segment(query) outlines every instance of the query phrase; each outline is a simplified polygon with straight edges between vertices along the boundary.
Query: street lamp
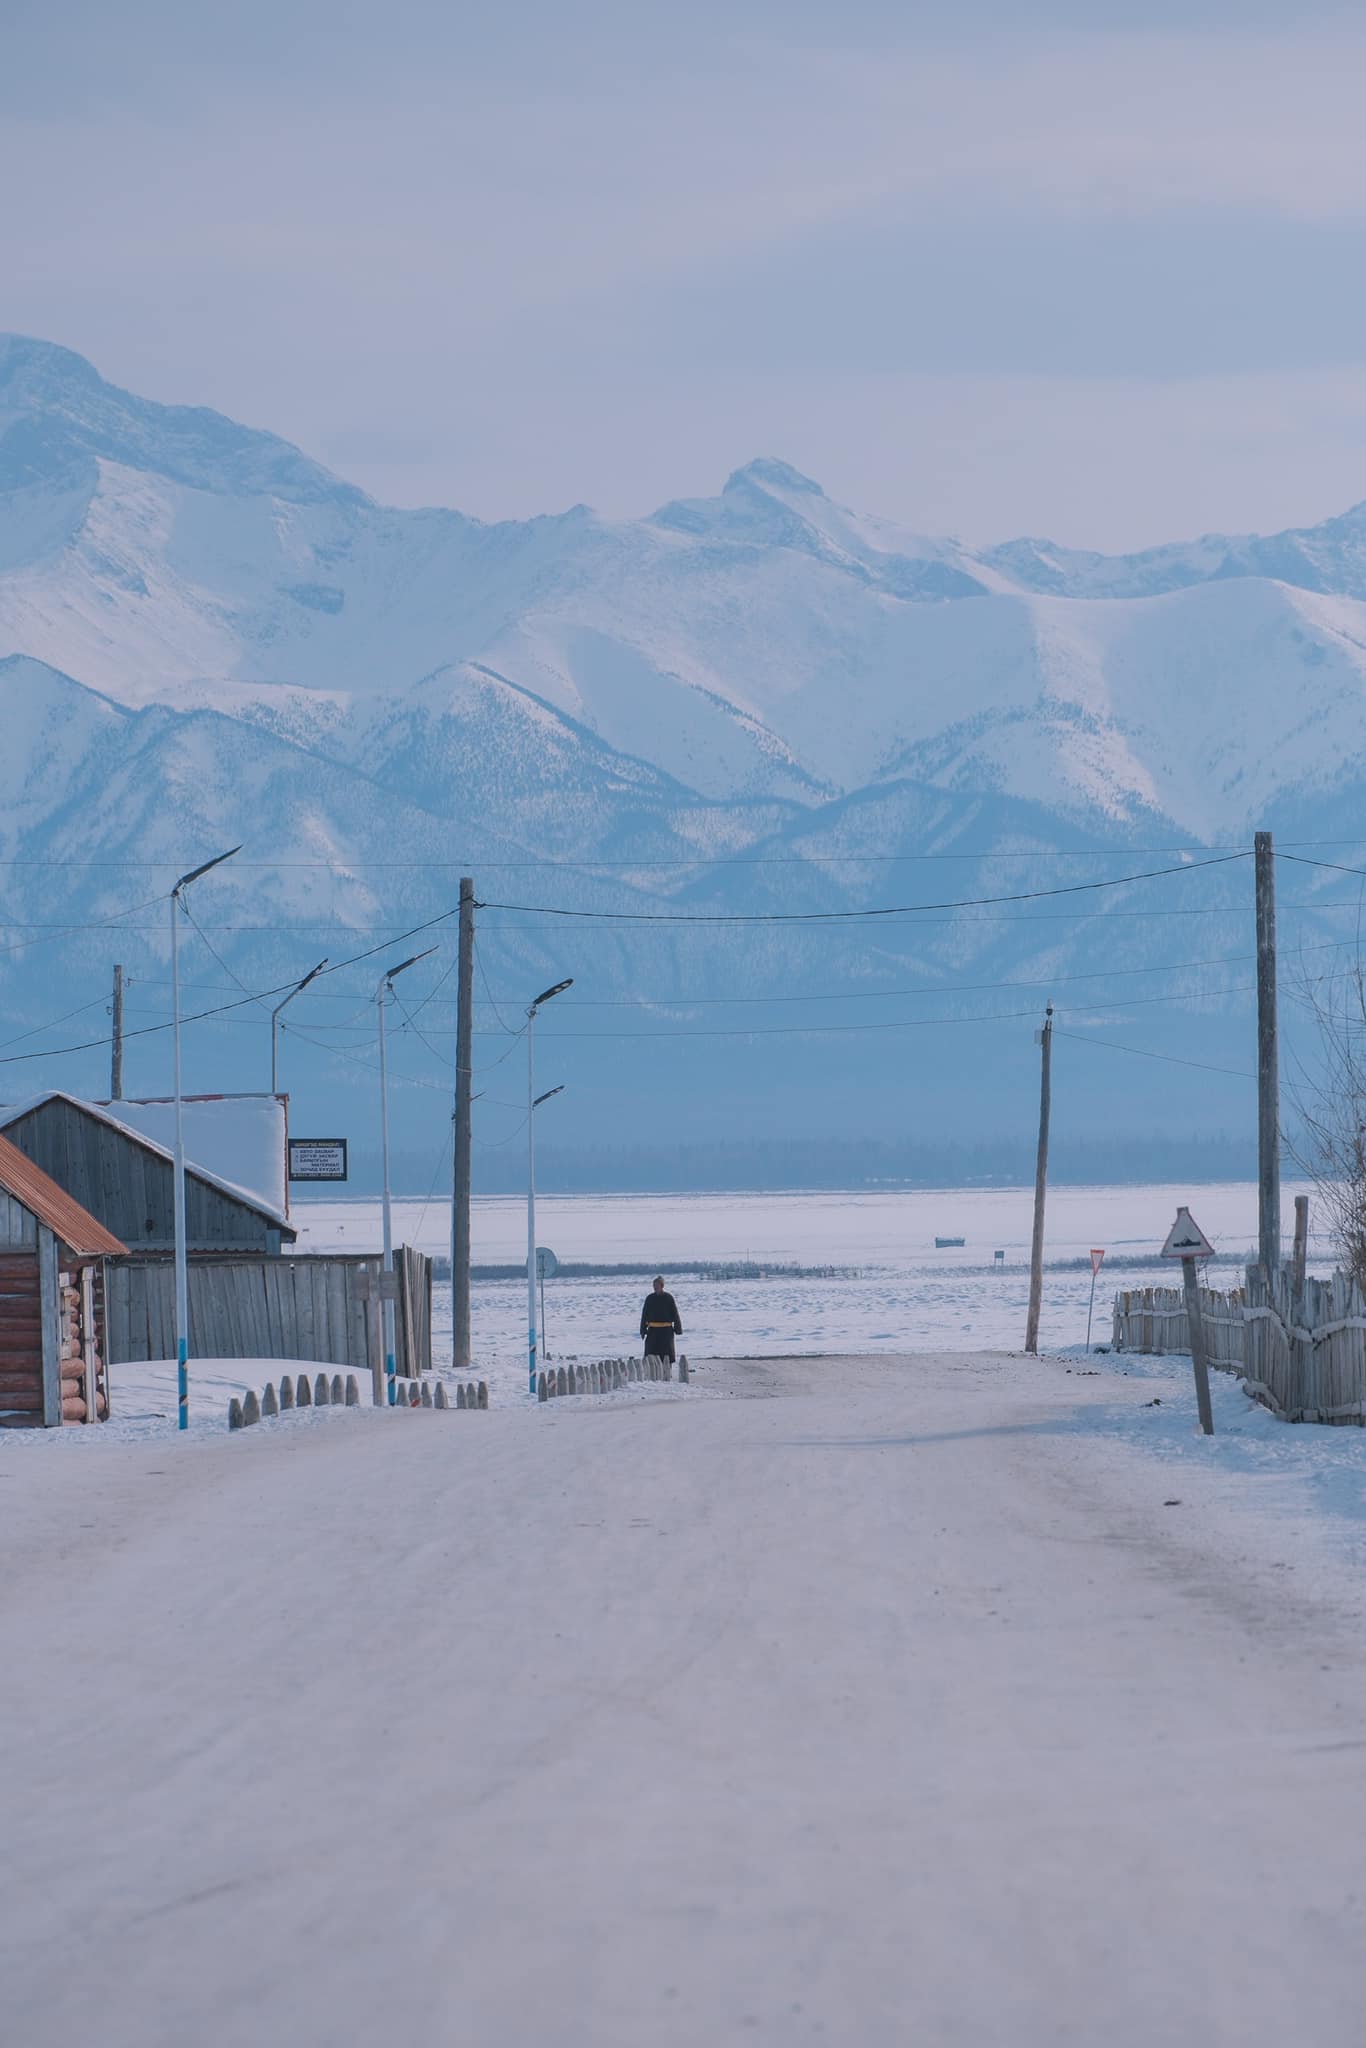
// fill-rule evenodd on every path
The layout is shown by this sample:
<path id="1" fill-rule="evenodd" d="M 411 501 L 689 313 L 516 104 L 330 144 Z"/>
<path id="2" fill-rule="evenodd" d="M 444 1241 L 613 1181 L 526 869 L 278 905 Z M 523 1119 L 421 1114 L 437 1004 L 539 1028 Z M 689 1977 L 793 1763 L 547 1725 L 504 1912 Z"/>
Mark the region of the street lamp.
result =
<path id="1" fill-rule="evenodd" d="M 379 1015 L 379 1057 L 383 1190 L 383 1272 L 389 1274 L 393 1272 L 389 1140 L 387 1098 L 387 1071 L 385 1015 L 392 984 L 397 976 L 438 949 L 433 947 L 405 960 L 386 972 L 375 992 Z M 389 1406 L 396 1403 L 395 1321 L 393 1301 L 386 1295 L 382 1301 L 382 1317 L 385 1348 L 385 1364 Z"/>
<path id="2" fill-rule="evenodd" d="M 188 1429 L 188 1346 L 189 1332 L 185 1168 L 183 1130 L 178 954 L 178 917 L 181 893 L 192 883 L 242 849 L 238 845 L 180 877 L 170 893 L 170 929 L 173 999 L 174 1139 L 173 1187 L 174 1191 L 175 1303 L 177 1358 L 177 1428 L 182 1431 Z"/>
<path id="3" fill-rule="evenodd" d="M 536 1290 L 535 1169 L 534 1116 L 538 1099 L 535 1094 L 534 1069 L 534 1024 L 539 1008 L 574 984 L 571 977 L 550 987 L 535 998 L 527 1010 L 528 1084 L 528 1184 L 527 1217 L 528 1356 L 529 1392 L 534 1397 L 537 1390 L 537 1311 Z"/>
<path id="4" fill-rule="evenodd" d="M 535 1254 L 540 1300 L 540 1329 L 543 1358 L 549 1359 L 548 1345 L 546 1333 L 545 1292 L 545 1271 L 541 1261 L 539 1247 Z M 559 1084 L 537 1096 L 532 1105 L 533 1113 L 546 1101 L 564 1091 L 564 1084 Z"/>
<path id="5" fill-rule="evenodd" d="M 327 967 L 328 961 L 326 957 L 306 974 L 271 1012 L 271 1095 L 278 1095 L 278 1020 L 283 1010 Z"/>

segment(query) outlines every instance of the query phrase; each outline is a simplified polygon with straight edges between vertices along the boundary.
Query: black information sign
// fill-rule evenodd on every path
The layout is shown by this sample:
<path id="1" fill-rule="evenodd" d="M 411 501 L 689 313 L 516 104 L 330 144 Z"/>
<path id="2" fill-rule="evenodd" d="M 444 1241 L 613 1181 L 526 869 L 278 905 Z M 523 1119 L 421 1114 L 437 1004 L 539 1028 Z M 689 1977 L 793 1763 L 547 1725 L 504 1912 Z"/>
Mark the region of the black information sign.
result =
<path id="1" fill-rule="evenodd" d="M 346 1181 L 348 1174 L 347 1139 L 290 1139 L 288 1143 L 288 1178 L 290 1182 L 329 1182 Z"/>

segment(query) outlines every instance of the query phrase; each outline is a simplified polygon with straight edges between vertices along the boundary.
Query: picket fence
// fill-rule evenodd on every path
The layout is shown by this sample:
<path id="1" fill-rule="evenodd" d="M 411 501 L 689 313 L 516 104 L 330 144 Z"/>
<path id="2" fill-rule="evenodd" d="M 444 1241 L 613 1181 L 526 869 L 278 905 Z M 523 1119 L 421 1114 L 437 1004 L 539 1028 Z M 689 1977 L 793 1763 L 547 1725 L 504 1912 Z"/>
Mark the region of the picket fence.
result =
<path id="1" fill-rule="evenodd" d="M 191 1355 L 196 1357 L 322 1360 L 368 1373 L 373 1353 L 373 1334 L 367 1318 L 379 1311 L 366 1301 L 364 1275 L 378 1271 L 378 1257 L 191 1257 L 188 1269 Z M 110 1259 L 106 1269 L 108 1347 L 114 1364 L 175 1357 L 174 1267 L 168 1260 Z M 415 1377 L 431 1368 L 431 1259 L 409 1247 L 400 1247 L 393 1255 L 400 1288 L 394 1316 L 396 1365 L 399 1377 Z"/>
<path id="2" fill-rule="evenodd" d="M 1366 1424 L 1366 1299 L 1352 1275 L 1340 1272 L 1325 1280 L 1307 1279 L 1297 1294 L 1288 1268 L 1269 1281 L 1261 1266 L 1248 1266 L 1245 1287 L 1225 1293 L 1200 1289 L 1201 1314 L 1210 1364 L 1239 1372 L 1249 1394 L 1286 1421 L 1358 1425 Z M 1117 1352 L 1189 1352 L 1190 1340 L 1182 1289 L 1147 1288 L 1120 1292 L 1114 1302 L 1113 1343 Z"/>

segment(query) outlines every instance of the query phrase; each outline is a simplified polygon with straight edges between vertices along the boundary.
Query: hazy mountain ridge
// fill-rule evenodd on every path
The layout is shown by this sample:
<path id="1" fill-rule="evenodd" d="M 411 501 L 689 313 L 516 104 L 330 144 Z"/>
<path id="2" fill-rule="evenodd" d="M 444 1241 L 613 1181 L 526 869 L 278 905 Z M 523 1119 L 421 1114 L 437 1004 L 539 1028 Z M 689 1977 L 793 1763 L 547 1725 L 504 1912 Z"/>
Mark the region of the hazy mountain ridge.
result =
<path id="1" fill-rule="evenodd" d="M 597 908 L 818 909 L 969 897 L 1058 879 L 1037 857 L 1088 845 L 1192 843 L 1355 816 L 1366 781 L 1366 511 L 1270 539 L 1214 537 L 1115 559 L 1026 540 L 978 550 L 846 510 L 789 465 L 766 457 L 735 471 L 717 498 L 675 501 L 640 521 L 606 522 L 587 510 L 493 526 L 454 512 L 388 510 L 276 438 L 197 409 L 159 406 L 115 390 L 68 350 L 0 339 L 0 686 L 10 731 L 0 852 L 11 862 L 11 916 L 20 931 L 53 923 L 43 860 L 166 860 L 244 838 L 252 875 L 206 885 L 234 937 L 236 971 L 263 986 L 340 943 L 326 933 L 413 924 L 450 906 L 456 862 L 491 870 L 546 857 L 579 865 L 498 885 L 504 899 Z M 630 993 L 696 1023 L 733 990 L 944 988 L 1092 972 L 1106 928 L 962 917 L 846 928 L 832 973 L 829 936 L 768 926 L 735 933 L 665 926 L 576 936 L 597 990 Z M 1122 926 L 1126 963 L 1222 956 L 1228 924 L 1172 951 L 1171 930 Z M 129 901 L 129 880 L 90 869 L 65 879 L 62 914 L 95 919 Z M 499 943 L 530 974 L 562 954 L 565 932 L 508 916 Z M 1164 987 L 1204 990 L 1212 1046 L 1227 976 L 1192 973 Z M 870 1038 L 847 1087 L 875 1089 L 893 1044 Z M 63 951 L 61 972 L 74 978 L 108 946 L 77 935 Z M 909 854 L 960 862 L 913 884 L 886 857 Z M 1198 884 L 1212 915 L 1242 886 L 1224 869 Z M 0 973 L 49 1009 L 21 952 Z M 165 954 L 159 926 L 141 940 L 149 974 Z M 713 869 L 668 865 L 697 856 L 750 863 Z"/>
<path id="2" fill-rule="evenodd" d="M 470 663 L 602 743 L 712 801 L 785 798 L 808 804 L 906 773 L 1030 797 L 1119 824 L 1156 812 L 1188 837 L 1244 829 L 1267 800 L 1255 762 L 1275 759 L 1277 789 L 1316 786 L 1328 744 L 1334 768 L 1366 772 L 1359 712 L 1366 648 L 1366 512 L 1269 539 L 1217 537 L 1109 560 L 1027 540 L 979 551 L 848 512 L 788 465 L 763 458 L 734 473 L 717 499 L 674 502 L 641 522 L 607 523 L 579 506 L 559 517 L 489 526 L 455 513 L 386 511 L 273 437 L 191 409 L 159 407 L 114 390 L 70 352 L 14 341 L 0 345 L 0 450 L 11 449 L 0 561 L 0 632 L 8 644 L 123 702 L 205 703 L 266 723 L 269 689 L 287 689 L 292 734 L 327 754 L 349 720 L 341 700 L 399 699 Z M 1213 770 L 1197 797 L 1168 757 L 1175 696 Z M 1317 707 L 1310 743 L 1293 697 L 1310 678 Z M 1228 717 L 1236 689 L 1242 730 Z"/>

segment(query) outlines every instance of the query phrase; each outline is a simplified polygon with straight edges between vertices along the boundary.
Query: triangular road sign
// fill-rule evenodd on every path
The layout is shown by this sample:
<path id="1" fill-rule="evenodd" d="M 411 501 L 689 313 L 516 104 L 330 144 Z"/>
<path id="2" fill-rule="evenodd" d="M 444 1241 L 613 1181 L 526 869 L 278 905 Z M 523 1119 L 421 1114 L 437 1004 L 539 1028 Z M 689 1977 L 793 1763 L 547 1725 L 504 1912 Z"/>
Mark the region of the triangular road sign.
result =
<path id="1" fill-rule="evenodd" d="M 1181 1205 L 1177 1212 L 1177 1216 L 1160 1254 L 1162 1258 L 1179 1259 L 1193 1258 L 1201 1259 L 1213 1256 L 1214 1248 L 1193 1220 L 1187 1207 Z"/>

